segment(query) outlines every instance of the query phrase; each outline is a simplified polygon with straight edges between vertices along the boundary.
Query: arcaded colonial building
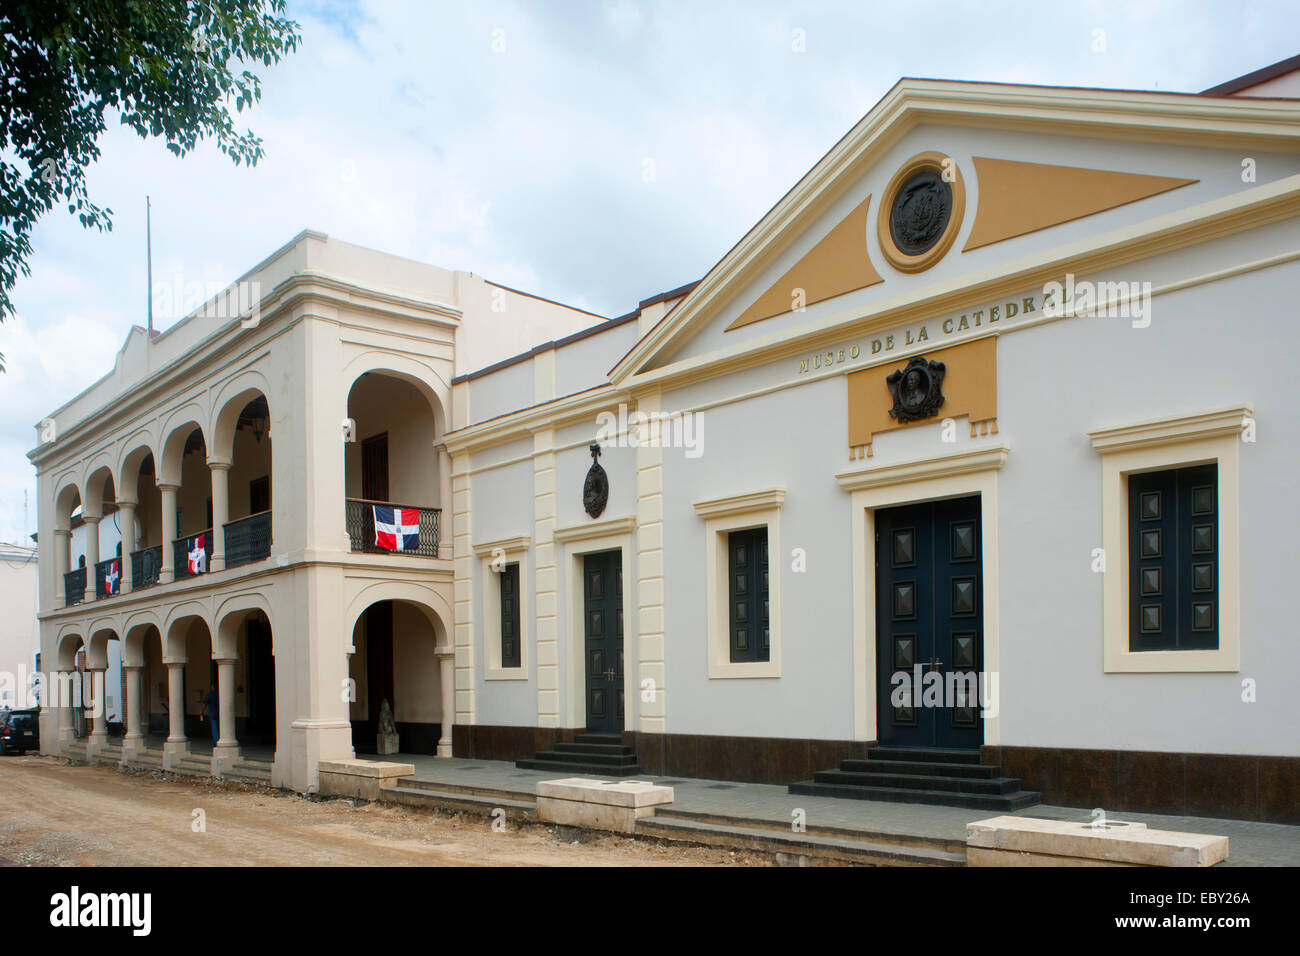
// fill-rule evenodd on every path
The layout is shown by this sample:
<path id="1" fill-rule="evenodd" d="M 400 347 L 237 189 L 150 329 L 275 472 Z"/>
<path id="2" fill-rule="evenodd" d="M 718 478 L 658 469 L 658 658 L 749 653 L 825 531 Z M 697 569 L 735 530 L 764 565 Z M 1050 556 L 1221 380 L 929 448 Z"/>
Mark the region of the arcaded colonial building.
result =
<path id="1" fill-rule="evenodd" d="M 174 760 L 193 750 L 191 720 L 214 673 L 223 715 L 216 767 L 234 768 L 242 733 L 273 751 L 276 783 L 311 790 L 317 761 L 369 747 L 381 698 L 392 699 L 404 751 L 520 761 L 524 767 L 790 783 L 798 793 L 1014 807 L 1033 802 L 1296 821 L 1300 747 L 1290 686 L 1300 675 L 1288 610 L 1300 513 L 1291 507 L 1300 425 L 1289 412 L 1289 351 L 1299 342 L 1293 293 L 1300 280 L 1300 86 L 1295 62 L 1199 95 L 902 80 L 698 282 L 643 301 L 634 313 L 607 321 L 457 275 L 306 235 L 261 266 L 260 321 L 190 319 L 151 342 L 134 332 L 112 375 L 53 415 L 54 433 L 34 453 L 41 484 L 43 655 L 66 670 L 83 643 L 97 669 L 107 641 L 121 640 L 132 716 L 119 759 L 129 761 L 156 724 Z M 134 577 L 122 595 L 96 596 L 105 554 L 87 555 L 85 580 L 64 542 L 73 514 L 126 527 Z M 378 549 L 374 521 L 406 530 L 420 508 L 417 551 Z M 47 715 L 46 747 L 80 748 L 63 711 Z M 207 571 L 184 571 L 200 535 L 212 534 Z"/>
<path id="2" fill-rule="evenodd" d="M 54 685 L 59 673 L 86 672 L 85 704 L 112 656 L 120 656 L 127 684 L 124 737 L 110 738 L 104 717 L 72 706 L 68 693 L 42 713 L 42 745 L 47 751 L 177 768 L 184 761 L 305 791 L 315 789 L 317 762 L 372 747 L 382 701 L 389 700 L 404 741 L 423 752 L 450 754 L 453 692 L 453 552 L 446 522 L 452 477 L 445 441 L 450 419 L 450 383 L 462 360 L 484 365 L 529 343 L 599 322 L 598 317 L 504 289 L 468 273 L 451 272 L 304 232 L 187 318 L 155 338 L 136 327 L 119 352 L 113 371 L 37 425 L 41 444 L 30 454 L 38 469 L 42 661 Z M 399 552 L 375 546 L 375 504 L 417 516 L 413 546 Z M 218 710 L 219 739 L 213 744 L 206 710 Z M 215 685 L 219 706 L 205 709 L 203 700 Z"/>

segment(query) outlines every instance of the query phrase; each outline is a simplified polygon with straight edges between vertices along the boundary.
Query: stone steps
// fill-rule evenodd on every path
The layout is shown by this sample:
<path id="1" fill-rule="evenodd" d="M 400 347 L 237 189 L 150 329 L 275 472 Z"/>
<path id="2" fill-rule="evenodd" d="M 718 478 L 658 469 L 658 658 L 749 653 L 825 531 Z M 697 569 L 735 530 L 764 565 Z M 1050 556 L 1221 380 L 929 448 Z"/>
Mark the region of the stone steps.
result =
<path id="1" fill-rule="evenodd" d="M 947 806 L 994 811 L 1014 811 L 1041 803 L 1041 793 L 1023 791 L 1003 796 L 959 793 L 943 790 L 909 789 L 812 782 L 790 784 L 788 789 L 791 794 L 845 798 L 889 802 Z"/>
<path id="2" fill-rule="evenodd" d="M 823 838 L 833 841 L 863 842 L 885 844 L 892 846 L 942 852 L 960 855 L 965 852 L 966 844 L 964 838 L 951 838 L 932 835 L 863 830 L 834 826 L 808 824 L 803 835 Z M 722 827 L 789 834 L 793 833 L 789 820 L 773 820 L 712 812 L 678 809 L 670 805 L 657 808 L 655 819 L 678 819 Z"/>
<path id="3" fill-rule="evenodd" d="M 578 734 L 572 742 L 558 743 L 553 750 L 538 752 L 533 758 L 516 760 L 516 768 L 559 773 L 571 776 L 595 776 L 618 777 L 640 776 L 644 774 L 638 762 L 633 748 L 622 744 L 620 735 Z"/>
<path id="4" fill-rule="evenodd" d="M 712 823 L 680 817 L 657 814 L 637 822 L 636 832 L 640 835 L 687 843 L 731 848 L 740 847 L 756 851 L 783 855 L 783 862 L 812 862 L 818 860 L 855 863 L 860 865 L 957 867 L 966 865 L 964 846 L 960 851 L 907 845 L 886 840 L 851 838 L 841 835 L 823 835 L 818 833 L 782 831 L 762 826 L 740 826 L 733 823 Z"/>
<path id="5" fill-rule="evenodd" d="M 817 771 L 812 780 L 792 784 L 787 788 L 791 794 L 836 797 L 891 802 L 951 806 L 993 811 L 1013 811 L 1041 803 L 1041 794 L 1023 790 L 1019 779 L 1002 776 L 1000 767 L 980 763 L 980 753 L 974 750 L 930 749 L 898 747 L 872 747 L 864 760 L 843 760 L 837 770 Z"/>

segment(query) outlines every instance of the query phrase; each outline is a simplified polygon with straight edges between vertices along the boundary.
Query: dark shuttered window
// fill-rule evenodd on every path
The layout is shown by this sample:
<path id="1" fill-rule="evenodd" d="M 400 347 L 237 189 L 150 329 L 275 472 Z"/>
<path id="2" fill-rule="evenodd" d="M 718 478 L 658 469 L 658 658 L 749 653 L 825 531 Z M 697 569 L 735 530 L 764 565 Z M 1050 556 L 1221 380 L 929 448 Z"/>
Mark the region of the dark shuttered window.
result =
<path id="1" fill-rule="evenodd" d="M 1217 465 L 1211 464 L 1129 476 L 1129 523 L 1130 651 L 1218 649 L 1218 517 Z"/>
<path id="2" fill-rule="evenodd" d="M 501 666 L 506 668 L 521 667 L 519 580 L 519 563 L 505 565 L 499 575 L 500 584 Z"/>
<path id="3" fill-rule="evenodd" d="M 766 662 L 770 658 L 767 528 L 731 532 L 728 537 L 730 656 L 731 662 Z"/>

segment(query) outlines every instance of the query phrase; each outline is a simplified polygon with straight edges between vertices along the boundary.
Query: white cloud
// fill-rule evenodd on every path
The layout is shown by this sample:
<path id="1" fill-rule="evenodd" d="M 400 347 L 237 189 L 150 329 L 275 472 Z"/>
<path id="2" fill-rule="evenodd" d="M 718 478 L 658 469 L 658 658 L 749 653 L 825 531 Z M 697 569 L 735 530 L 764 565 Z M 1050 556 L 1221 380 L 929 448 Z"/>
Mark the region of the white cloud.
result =
<path id="1" fill-rule="evenodd" d="M 91 196 L 116 211 L 112 234 L 88 233 L 60 210 L 45 218 L 34 235 L 33 275 L 14 290 L 22 319 L 0 326 L 0 344 L 9 370 L 0 380 L 0 540 L 22 531 L 22 490 L 34 486 L 25 453 L 34 445 L 31 425 L 107 371 L 131 324 L 146 322 L 144 195 L 152 195 L 155 282 L 230 282 L 305 227 L 450 268 L 465 268 L 500 282 L 612 316 L 631 310 L 638 300 L 701 276 L 902 75 L 1077 85 L 1197 90 L 1294 54 L 1296 11 L 1286 4 L 949 3 L 918 8 L 911 4 L 720 2 L 399 3 L 371 0 L 342 5 L 290 2 L 305 34 L 301 50 L 264 74 L 264 99 L 245 119 L 265 142 L 266 158 L 255 168 L 235 167 L 208 145 L 183 160 L 115 125 L 101 142 L 103 156 L 90 173 Z M 1092 29 L 1107 30 L 1107 52 L 1091 51 Z M 806 52 L 790 49 L 794 28 L 805 30 Z M 655 160 L 655 182 L 641 179 L 646 158 Z"/>

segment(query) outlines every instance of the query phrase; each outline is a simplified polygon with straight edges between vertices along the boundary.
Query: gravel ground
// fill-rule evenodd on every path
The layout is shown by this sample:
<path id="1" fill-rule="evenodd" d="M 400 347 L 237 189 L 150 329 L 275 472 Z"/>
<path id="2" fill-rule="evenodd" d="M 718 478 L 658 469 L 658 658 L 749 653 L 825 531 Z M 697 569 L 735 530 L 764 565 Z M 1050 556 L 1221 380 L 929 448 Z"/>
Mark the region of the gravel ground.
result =
<path id="1" fill-rule="evenodd" d="M 345 800 L 316 800 L 282 792 L 223 786 L 148 773 L 125 773 L 102 766 L 73 766 L 58 758 L 33 756 L 0 756 L 0 857 L 23 866 L 141 866 L 164 865 L 223 866 L 367 865 L 576 866 L 709 866 L 774 865 L 769 857 L 741 851 L 672 846 L 608 834 L 572 844 L 558 838 L 552 826 L 510 823 L 505 832 L 495 832 L 486 818 Z"/>

